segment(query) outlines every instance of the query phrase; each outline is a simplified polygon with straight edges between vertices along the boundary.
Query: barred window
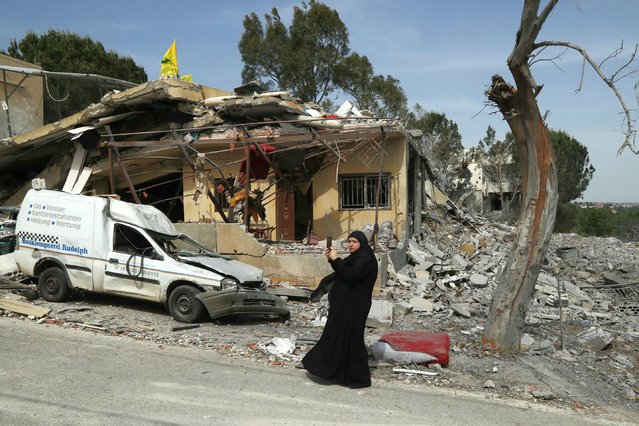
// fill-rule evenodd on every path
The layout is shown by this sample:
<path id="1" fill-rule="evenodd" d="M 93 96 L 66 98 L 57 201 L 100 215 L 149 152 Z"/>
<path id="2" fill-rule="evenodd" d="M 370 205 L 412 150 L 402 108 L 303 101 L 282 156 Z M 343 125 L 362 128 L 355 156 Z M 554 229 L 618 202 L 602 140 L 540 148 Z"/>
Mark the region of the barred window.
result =
<path id="1" fill-rule="evenodd" d="M 341 210 L 374 209 L 376 206 L 376 199 L 379 176 L 375 175 L 344 175 L 339 177 L 339 197 Z M 386 209 L 390 208 L 390 187 L 391 177 L 387 173 L 381 176 L 381 183 L 379 197 L 379 207 Z"/>

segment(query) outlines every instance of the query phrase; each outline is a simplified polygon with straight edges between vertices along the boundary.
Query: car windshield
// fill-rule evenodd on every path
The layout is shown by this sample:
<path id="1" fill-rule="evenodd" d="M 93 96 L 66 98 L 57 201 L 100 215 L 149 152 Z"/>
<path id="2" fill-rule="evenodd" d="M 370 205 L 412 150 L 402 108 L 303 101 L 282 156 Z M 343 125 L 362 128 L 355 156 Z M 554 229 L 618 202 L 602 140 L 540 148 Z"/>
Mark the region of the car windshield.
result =
<path id="1" fill-rule="evenodd" d="M 199 242 L 184 234 L 181 234 L 177 236 L 170 236 L 156 233 L 152 235 L 154 239 L 162 248 L 166 253 L 174 257 L 177 256 L 183 257 L 204 256 L 225 258 L 229 257 L 218 254 Z"/>

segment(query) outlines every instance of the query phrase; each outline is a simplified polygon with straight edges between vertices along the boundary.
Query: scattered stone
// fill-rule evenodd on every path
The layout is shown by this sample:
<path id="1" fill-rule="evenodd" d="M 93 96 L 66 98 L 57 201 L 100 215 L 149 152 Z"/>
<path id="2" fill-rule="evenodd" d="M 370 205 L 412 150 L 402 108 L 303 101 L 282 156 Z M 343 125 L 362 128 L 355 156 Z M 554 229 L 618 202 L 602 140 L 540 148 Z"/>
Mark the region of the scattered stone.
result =
<path id="1" fill-rule="evenodd" d="M 179 331 L 196 328 L 198 328 L 201 326 L 198 324 L 185 324 L 183 325 L 176 325 L 171 327 L 171 331 Z"/>
<path id="2" fill-rule="evenodd" d="M 551 354 L 555 352 L 555 349 L 553 344 L 550 340 L 546 339 L 540 342 L 535 342 L 530 346 L 530 350 L 535 353 L 538 354 Z"/>
<path id="3" fill-rule="evenodd" d="M 374 328 L 388 328 L 392 326 L 393 318 L 393 303 L 389 301 L 385 300 L 380 300 L 374 299 L 372 303 L 368 317 L 366 321 L 366 326 Z"/>
<path id="4" fill-rule="evenodd" d="M 471 265 L 465 258 L 458 254 L 454 256 L 453 256 L 451 260 L 451 262 L 455 265 L 460 266 L 458 267 L 462 270 L 466 270 Z"/>
<path id="5" fill-rule="evenodd" d="M 409 301 L 410 306 L 411 304 L 413 312 L 419 312 L 432 313 L 434 308 L 433 302 L 422 297 L 412 297 Z"/>
<path id="6" fill-rule="evenodd" d="M 488 284 L 488 277 L 484 275 L 480 274 L 472 274 L 469 278 L 469 282 L 472 287 L 479 288 L 483 288 L 487 286 Z"/>
<path id="7" fill-rule="evenodd" d="M 634 362 L 630 360 L 629 356 L 619 354 L 614 357 L 614 361 L 615 361 L 625 366 L 630 368 L 634 368 Z"/>
<path id="8" fill-rule="evenodd" d="M 428 252 L 434 256 L 440 258 L 442 258 L 446 257 L 446 254 L 434 245 L 426 241 L 425 241 L 421 243 L 421 246 Z"/>
<path id="9" fill-rule="evenodd" d="M 405 315 L 411 313 L 413 310 L 413 306 L 409 303 L 411 302 L 400 302 L 393 305 L 393 315 L 396 316 L 401 315 Z"/>
<path id="10" fill-rule="evenodd" d="M 625 398 L 628 400 L 632 401 L 636 401 L 638 398 L 637 399 L 637 394 L 633 389 L 629 387 L 625 387 L 624 389 L 625 393 Z"/>
<path id="11" fill-rule="evenodd" d="M 483 388 L 492 389 L 494 389 L 496 387 L 494 382 L 491 380 L 486 380 L 483 385 Z"/>
<path id="12" fill-rule="evenodd" d="M 469 318 L 471 317 L 471 313 L 466 304 L 462 304 L 456 303 L 455 304 L 451 304 L 450 307 L 455 313 L 465 318 Z"/>
<path id="13" fill-rule="evenodd" d="M 453 357 L 450 365 L 436 369 L 431 364 L 428 369 L 446 375 L 446 379 L 428 377 L 412 372 L 397 376 L 388 363 L 375 362 L 374 381 L 393 380 L 416 384 L 473 388 L 489 377 L 494 380 L 484 382 L 491 395 L 546 399 L 551 398 L 574 405 L 576 400 L 589 406 L 604 401 L 612 405 L 633 406 L 639 386 L 635 377 L 637 340 L 639 336 L 639 315 L 619 309 L 619 302 L 632 296 L 603 285 L 605 278 L 631 282 L 639 264 L 639 245 L 616 240 L 563 234 L 553 234 L 548 256 L 526 318 L 520 348 L 528 353 L 505 357 L 496 365 L 499 353 L 480 349 L 484 323 L 493 293 L 493 286 L 512 248 L 510 231 L 493 231 L 491 223 L 480 218 L 471 228 L 462 226 L 443 213 L 439 223 L 427 222 L 417 240 L 408 240 L 406 250 L 396 256 L 401 262 L 387 262 L 389 275 L 374 303 L 390 306 L 390 320 L 383 325 L 404 330 L 426 330 L 450 334 Z M 251 318 L 221 319 L 200 323 L 200 328 L 184 329 L 177 333 L 172 328 L 173 322 L 168 314 L 144 311 L 99 303 L 93 305 L 87 297 L 81 304 L 93 306 L 82 313 L 76 302 L 52 304 L 40 299 L 36 304 L 61 310 L 47 318 L 36 321 L 50 325 L 81 328 L 93 318 L 101 318 L 91 332 L 110 334 L 121 330 L 121 336 L 150 341 L 159 346 L 192 346 L 239 358 L 250 358 L 261 364 L 282 368 L 293 367 L 317 341 L 325 324 L 328 304 L 326 298 L 314 305 L 290 299 L 291 319 L 288 323 Z M 280 336 L 289 336 L 302 333 L 296 340 L 293 352 L 266 349 Z M 525 387 L 530 377 L 536 377 L 543 383 L 552 378 L 554 389 L 563 389 L 558 395 Z M 380 321 L 375 318 L 366 331 L 367 346 L 378 340 Z M 576 247 L 577 259 L 570 253 L 563 258 L 556 253 L 556 247 Z M 559 319 L 557 282 L 562 284 L 562 324 Z M 560 331 L 564 333 L 565 350 L 557 351 L 552 343 L 559 341 Z M 286 243 L 282 253 L 299 253 L 296 243 Z M 21 315 L 0 311 L 0 315 L 25 320 Z M 611 354 L 599 351 L 610 346 L 615 347 Z M 308 246 L 301 253 L 315 248 Z"/>
<path id="14" fill-rule="evenodd" d="M 604 280 L 604 284 L 627 284 L 630 282 L 629 281 L 615 273 L 611 272 L 605 272 L 603 275 Z"/>
<path id="15" fill-rule="evenodd" d="M 524 333 L 521 338 L 520 341 L 520 348 L 523 350 L 528 350 L 532 344 L 533 345 L 535 343 L 535 339 L 528 334 Z"/>
<path id="16" fill-rule="evenodd" d="M 562 247 L 557 249 L 556 248 L 556 253 L 559 258 L 568 261 L 574 261 L 578 259 L 579 257 L 579 253 L 577 249 L 577 247 Z"/>
<path id="17" fill-rule="evenodd" d="M 564 350 L 555 351 L 552 355 L 553 358 L 571 362 L 577 362 L 576 358 Z"/>
<path id="18" fill-rule="evenodd" d="M 538 399 L 549 400 L 551 400 L 555 398 L 555 394 L 550 391 L 535 390 L 531 392 L 533 396 Z"/>

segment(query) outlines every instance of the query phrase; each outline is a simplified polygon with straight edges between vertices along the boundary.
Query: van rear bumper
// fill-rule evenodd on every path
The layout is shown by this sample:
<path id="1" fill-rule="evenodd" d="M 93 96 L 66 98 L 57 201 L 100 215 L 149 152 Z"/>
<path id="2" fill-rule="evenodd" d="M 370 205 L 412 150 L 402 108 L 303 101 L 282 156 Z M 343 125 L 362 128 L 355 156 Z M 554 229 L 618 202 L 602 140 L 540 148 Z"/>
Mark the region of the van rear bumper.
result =
<path id="1" fill-rule="evenodd" d="M 212 319 L 229 315 L 242 314 L 260 314 L 281 316 L 286 317 L 290 317 L 290 311 L 286 306 L 286 302 L 278 296 L 262 291 L 238 288 L 237 291 L 208 291 L 197 294 L 196 298 L 201 301 Z"/>

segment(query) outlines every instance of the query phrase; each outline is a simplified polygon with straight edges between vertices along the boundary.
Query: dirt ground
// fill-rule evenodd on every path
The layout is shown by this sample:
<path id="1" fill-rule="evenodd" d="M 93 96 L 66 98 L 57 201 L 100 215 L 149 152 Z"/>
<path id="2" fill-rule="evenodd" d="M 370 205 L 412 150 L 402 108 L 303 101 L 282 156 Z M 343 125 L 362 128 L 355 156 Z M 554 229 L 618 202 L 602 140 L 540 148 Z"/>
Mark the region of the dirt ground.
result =
<path id="1" fill-rule="evenodd" d="M 488 398 L 516 398 L 540 404 L 556 405 L 594 415 L 604 412 L 624 422 L 639 424 L 639 242 L 626 243 L 610 238 L 583 238 L 573 234 L 553 234 L 548 254 L 527 315 L 523 332 L 528 341 L 519 354 L 508 356 L 484 350 L 480 341 L 498 276 L 512 247 L 514 228 L 488 222 L 465 225 L 450 219 L 427 221 L 419 235 L 413 236 L 407 245 L 408 262 L 397 270 L 389 265 L 389 279 L 377 298 L 394 303 L 392 329 L 446 333 L 450 338 L 449 365 L 401 365 L 407 372 L 395 372 L 397 366 L 370 358 L 373 382 L 396 382 L 418 387 L 433 386 L 476 392 Z M 0 315 L 18 317 L 47 326 L 79 328 L 89 333 L 102 333 L 151 342 L 159 346 L 186 346 L 249 360 L 276 368 L 293 368 L 321 335 L 323 318 L 327 309 L 325 298 L 318 303 L 308 303 L 306 299 L 288 298 L 291 317 L 289 321 L 256 317 L 233 317 L 188 324 L 175 322 L 161 304 L 77 291 L 69 302 L 51 303 L 39 298 L 29 303 L 52 309 L 48 315 L 39 319 L 1 310 Z M 605 344 L 584 341 L 582 335 L 591 329 L 602 333 Z M 384 328 L 368 328 L 366 338 L 368 345 L 378 341 Z M 396 242 L 392 234 L 385 243 L 390 247 Z M 610 290 L 616 286 L 626 286 L 624 292 Z M 565 294 L 556 293 L 562 286 Z"/>
<path id="2" fill-rule="evenodd" d="M 609 349 L 598 352 L 592 352 L 566 360 L 549 354 L 533 355 L 527 352 L 509 358 L 482 351 L 477 318 L 463 318 L 452 315 L 438 318 L 409 314 L 395 319 L 393 328 L 410 330 L 419 329 L 448 334 L 451 339 L 450 363 L 446 366 L 432 365 L 428 366 L 408 365 L 403 368 L 438 374 L 429 376 L 393 372 L 393 365 L 375 362 L 371 357 L 373 385 L 377 382 L 398 382 L 414 386 L 437 386 L 486 394 L 486 398 L 508 398 L 525 399 L 541 404 L 558 405 L 593 415 L 604 412 L 624 422 L 639 422 L 639 406 L 637 400 L 629 399 L 624 388 L 629 378 L 637 375 L 637 366 L 621 366 L 613 358 L 620 353 L 636 360 L 637 352 L 636 341 L 627 342 L 617 338 Z M 39 298 L 31 303 L 52 309 L 48 316 L 40 319 L 30 318 L 6 311 L 1 314 L 38 322 L 45 326 L 74 327 L 90 333 L 103 333 L 132 339 L 150 341 L 160 348 L 167 346 L 190 346 L 234 357 L 246 359 L 276 368 L 293 368 L 321 333 L 322 327 L 311 325 L 323 304 L 310 304 L 300 300 L 288 300 L 292 314 L 290 321 L 250 317 L 239 317 L 203 322 L 191 325 L 175 322 L 161 305 L 90 293 L 76 293 L 71 301 L 63 303 L 51 303 Z M 275 338 L 288 339 L 295 342 L 295 352 L 282 354 L 272 350 Z M 545 327 L 544 334 L 549 335 L 557 325 L 553 323 L 529 327 L 529 332 L 537 334 Z M 367 342 L 374 342 L 383 330 L 368 329 Z M 566 335 L 570 335 L 572 329 L 567 326 Z"/>

